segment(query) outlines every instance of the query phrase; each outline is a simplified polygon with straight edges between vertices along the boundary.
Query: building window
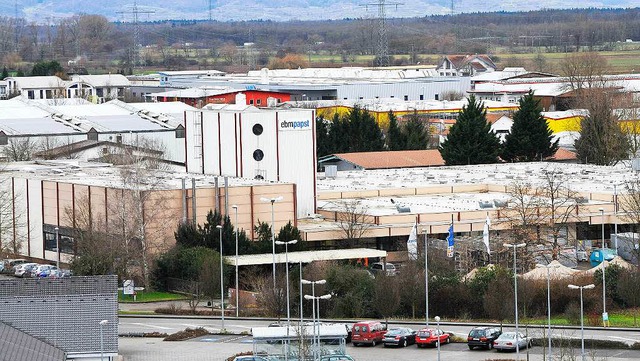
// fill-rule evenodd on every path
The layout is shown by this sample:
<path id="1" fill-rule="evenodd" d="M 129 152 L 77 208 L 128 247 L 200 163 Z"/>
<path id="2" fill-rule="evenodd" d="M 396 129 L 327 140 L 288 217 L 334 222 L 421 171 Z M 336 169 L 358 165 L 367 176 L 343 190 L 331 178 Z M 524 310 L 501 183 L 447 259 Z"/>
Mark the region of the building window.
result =
<path id="1" fill-rule="evenodd" d="M 261 105 L 261 99 L 257 99 L 256 102 L 257 105 Z"/>
<path id="2" fill-rule="evenodd" d="M 419 99 L 420 100 L 424 100 L 424 94 L 420 94 Z"/>
<path id="3" fill-rule="evenodd" d="M 409 99 L 408 95 L 404 95 L 403 99 L 404 97 L 404 101 L 408 101 L 408 97 Z"/>
<path id="4" fill-rule="evenodd" d="M 177 127 L 175 131 L 175 137 L 180 139 L 185 137 L 186 136 L 184 127 L 182 127 L 181 125 Z"/>
<path id="5" fill-rule="evenodd" d="M 8 145 L 8 137 L 4 132 L 0 132 L 0 145 Z"/>
<path id="6" fill-rule="evenodd" d="M 264 154 L 262 150 L 258 149 L 257 149 L 253 152 L 253 156 L 254 160 L 259 161 L 260 161 L 264 158 Z"/>
<path id="7" fill-rule="evenodd" d="M 252 99 L 250 100 L 249 101 L 249 105 L 253 105 L 254 104 L 254 100 Z"/>
<path id="8" fill-rule="evenodd" d="M 256 124 L 252 127 L 252 131 L 254 135 L 258 135 L 258 136 L 262 134 L 263 132 L 263 126 L 260 124 Z"/>
<path id="9" fill-rule="evenodd" d="M 55 230 L 48 231 L 44 231 L 45 250 L 50 251 L 56 252 L 57 250 L 56 246 L 58 242 L 60 246 L 60 252 L 67 254 L 74 254 L 74 241 L 73 237 L 67 235 L 62 233 L 66 230 L 63 228 L 58 231 L 59 240 L 56 243 L 56 235 Z M 49 229 L 52 227 L 45 227 Z"/>
<path id="10" fill-rule="evenodd" d="M 28 97 L 28 99 L 34 99 L 34 92 L 33 90 L 29 90 L 27 93 Z"/>
<path id="11" fill-rule="evenodd" d="M 439 100 L 439 94 L 435 94 L 434 97 L 435 100 Z"/>

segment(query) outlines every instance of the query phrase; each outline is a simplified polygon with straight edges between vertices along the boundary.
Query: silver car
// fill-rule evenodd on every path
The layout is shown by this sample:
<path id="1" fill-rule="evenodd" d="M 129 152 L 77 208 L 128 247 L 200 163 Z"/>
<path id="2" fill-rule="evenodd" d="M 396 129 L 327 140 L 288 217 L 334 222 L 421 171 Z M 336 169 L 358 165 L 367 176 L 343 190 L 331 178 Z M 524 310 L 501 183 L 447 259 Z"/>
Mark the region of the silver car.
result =
<path id="1" fill-rule="evenodd" d="M 31 275 L 31 271 L 40 265 L 36 263 L 23 263 L 15 267 L 15 270 L 14 275 L 17 277 L 30 277 Z"/>
<path id="2" fill-rule="evenodd" d="M 497 351 L 508 350 L 515 351 L 517 345 L 520 350 L 528 348 L 532 346 L 532 339 L 526 336 L 521 333 L 519 333 L 516 341 L 516 332 L 504 332 L 493 342 L 493 346 Z"/>

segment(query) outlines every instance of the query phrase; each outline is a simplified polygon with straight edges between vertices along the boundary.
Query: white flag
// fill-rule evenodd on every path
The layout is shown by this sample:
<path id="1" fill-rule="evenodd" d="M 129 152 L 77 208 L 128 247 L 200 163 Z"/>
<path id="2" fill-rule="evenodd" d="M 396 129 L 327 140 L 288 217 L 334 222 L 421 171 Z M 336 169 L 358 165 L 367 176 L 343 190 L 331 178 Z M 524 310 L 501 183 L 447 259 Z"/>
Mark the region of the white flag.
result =
<path id="1" fill-rule="evenodd" d="M 416 260 L 418 256 L 417 249 L 417 221 L 412 228 L 407 242 L 408 256 L 410 260 Z"/>
<path id="2" fill-rule="evenodd" d="M 491 223 L 488 213 L 487 216 L 484 226 L 483 233 L 483 241 L 486 247 L 488 253 L 490 254 L 489 237 L 489 228 L 491 224 Z"/>

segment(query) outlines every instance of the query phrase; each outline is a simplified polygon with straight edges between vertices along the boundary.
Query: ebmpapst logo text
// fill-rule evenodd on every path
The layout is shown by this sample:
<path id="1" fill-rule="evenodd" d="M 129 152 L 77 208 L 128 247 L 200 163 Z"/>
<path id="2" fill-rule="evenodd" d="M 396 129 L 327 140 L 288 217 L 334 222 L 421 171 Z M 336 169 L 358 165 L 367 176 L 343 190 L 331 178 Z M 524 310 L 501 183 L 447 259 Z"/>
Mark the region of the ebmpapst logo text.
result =
<path id="1" fill-rule="evenodd" d="M 309 119 L 304 121 L 282 121 L 279 126 L 283 129 L 301 129 L 308 128 L 310 127 L 310 123 Z"/>

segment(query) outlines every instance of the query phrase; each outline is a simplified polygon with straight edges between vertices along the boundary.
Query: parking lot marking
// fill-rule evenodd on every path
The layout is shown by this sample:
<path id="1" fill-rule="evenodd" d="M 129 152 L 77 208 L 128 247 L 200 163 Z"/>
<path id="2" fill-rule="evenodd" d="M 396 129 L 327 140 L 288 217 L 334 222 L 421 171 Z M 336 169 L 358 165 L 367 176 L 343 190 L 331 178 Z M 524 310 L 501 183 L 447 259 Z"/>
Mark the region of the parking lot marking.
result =
<path id="1" fill-rule="evenodd" d="M 169 327 L 165 327 L 156 325 L 141 323 L 130 323 L 133 325 L 141 326 L 150 327 L 167 330 L 171 330 L 174 328 Z"/>

